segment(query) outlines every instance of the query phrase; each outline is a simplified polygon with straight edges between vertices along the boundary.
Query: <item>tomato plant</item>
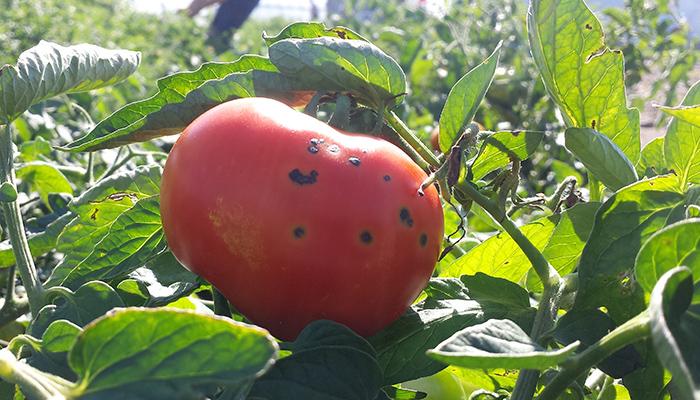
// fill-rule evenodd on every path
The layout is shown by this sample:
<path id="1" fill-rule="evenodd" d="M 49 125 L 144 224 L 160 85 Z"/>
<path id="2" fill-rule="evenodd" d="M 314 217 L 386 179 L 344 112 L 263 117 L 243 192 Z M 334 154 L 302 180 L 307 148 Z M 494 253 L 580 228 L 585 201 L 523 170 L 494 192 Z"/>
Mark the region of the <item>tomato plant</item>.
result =
<path id="1" fill-rule="evenodd" d="M 531 0 L 527 13 L 516 0 L 458 3 L 441 16 L 373 0 L 356 3 L 369 24 L 348 20 L 349 27 L 297 21 L 254 45 L 257 54 L 232 55 L 216 62 L 173 61 L 173 65 L 199 66 L 162 77 L 151 97 L 132 77 L 141 61 L 141 53 L 82 44 L 69 47 L 41 41 L 0 70 L 0 279 L 3 301 L 0 311 L 0 397 L 17 399 L 326 399 L 369 400 L 465 397 L 472 399 L 700 399 L 698 294 L 700 241 L 700 83 L 691 83 L 698 49 L 681 18 L 665 18 L 670 8 L 629 2 L 630 10 L 607 11 L 602 22 L 582 0 Z M 663 136 L 650 141 L 642 133 L 648 113 L 629 106 L 658 95 L 665 84 L 669 89 L 656 110 L 670 120 Z M 154 57 L 152 43 L 142 41 L 148 76 L 160 76 L 168 60 Z M 627 97 L 628 85 L 656 73 L 659 82 L 646 94 Z M 41 15 L 41 8 L 7 7 L 2 15 Z M 8 29 L 13 49 L 29 40 L 22 29 Z M 73 10 L 47 2 L 63 22 Z M 439 140 L 430 148 L 427 134 L 434 126 Z M 648 68 L 647 57 L 665 66 Z M 61 30 L 44 23 L 47 34 Z M 174 22 L 170 34 L 186 27 Z M 399 28 L 377 28 L 393 21 Z M 673 94 L 688 89 L 682 101 Z"/>
<path id="2" fill-rule="evenodd" d="M 410 158 L 390 143 L 374 137 L 340 132 L 317 120 L 272 99 L 252 98 L 234 100 L 207 111 L 186 128 L 171 151 L 163 173 L 160 199 L 164 231 L 171 250 L 182 263 L 218 288 L 242 314 L 282 338 L 293 339 L 310 321 L 328 319 L 340 322 L 365 336 L 374 334 L 398 318 L 418 295 L 429 279 L 439 254 L 443 232 L 442 208 L 435 188 L 430 187 L 421 196 L 418 189 L 427 176 Z M 402 285 L 390 285 L 400 280 Z"/>

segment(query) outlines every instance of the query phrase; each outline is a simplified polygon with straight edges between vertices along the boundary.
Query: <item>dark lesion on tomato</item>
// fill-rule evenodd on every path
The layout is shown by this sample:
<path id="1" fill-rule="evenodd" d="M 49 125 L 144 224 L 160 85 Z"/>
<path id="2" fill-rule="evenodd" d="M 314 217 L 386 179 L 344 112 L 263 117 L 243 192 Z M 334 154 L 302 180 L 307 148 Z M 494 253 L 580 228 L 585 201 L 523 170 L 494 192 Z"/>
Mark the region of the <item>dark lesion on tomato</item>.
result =
<path id="1" fill-rule="evenodd" d="M 384 174 L 383 179 L 385 182 L 389 182 L 391 180 L 391 176 L 389 175 L 385 175 Z"/>
<path id="2" fill-rule="evenodd" d="M 426 233 L 422 233 L 419 238 L 419 243 L 421 247 L 425 247 L 426 246 L 428 241 L 428 237 Z"/>
<path id="3" fill-rule="evenodd" d="M 399 215 L 401 223 L 405 225 L 410 228 L 411 227 L 412 227 L 414 222 L 412 218 L 409 210 L 405 207 L 404 207 L 400 209 Z"/>
<path id="4" fill-rule="evenodd" d="M 298 226 L 293 230 L 293 234 L 296 239 L 300 239 L 304 237 L 306 233 L 304 228 L 300 226 Z"/>
<path id="5" fill-rule="evenodd" d="M 370 244 L 373 240 L 372 234 L 368 231 L 365 230 L 360 233 L 360 239 L 363 243 L 368 244 Z"/>
<path id="6" fill-rule="evenodd" d="M 354 166 L 359 167 L 361 163 L 361 162 L 360 158 L 353 156 L 348 158 L 349 163 L 353 165 Z"/>
<path id="7" fill-rule="evenodd" d="M 308 175 L 302 173 L 299 169 L 295 168 L 288 175 L 291 181 L 299 185 L 315 184 L 317 180 L 318 174 L 317 170 L 311 170 Z"/>

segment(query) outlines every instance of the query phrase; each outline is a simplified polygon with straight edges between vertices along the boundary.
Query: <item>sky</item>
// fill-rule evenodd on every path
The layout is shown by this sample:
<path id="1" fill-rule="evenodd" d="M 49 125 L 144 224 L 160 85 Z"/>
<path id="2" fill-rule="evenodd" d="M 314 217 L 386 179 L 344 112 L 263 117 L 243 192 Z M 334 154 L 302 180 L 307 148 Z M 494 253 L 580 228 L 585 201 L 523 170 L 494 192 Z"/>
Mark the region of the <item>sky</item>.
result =
<path id="1" fill-rule="evenodd" d="M 310 1 L 314 1 L 318 8 L 321 15 L 324 15 L 325 7 L 325 0 L 260 0 L 260 3 L 252 15 L 253 18 L 267 18 L 279 15 L 298 20 L 308 19 L 310 15 Z M 131 0 L 137 9 L 152 12 L 158 12 L 164 9 L 176 10 L 187 7 L 191 0 Z M 678 0 L 679 8 L 685 15 L 693 30 L 696 34 L 700 33 L 700 0 Z M 619 7 L 624 4 L 624 0 L 587 0 L 593 10 L 598 11 L 610 6 L 615 6 Z"/>

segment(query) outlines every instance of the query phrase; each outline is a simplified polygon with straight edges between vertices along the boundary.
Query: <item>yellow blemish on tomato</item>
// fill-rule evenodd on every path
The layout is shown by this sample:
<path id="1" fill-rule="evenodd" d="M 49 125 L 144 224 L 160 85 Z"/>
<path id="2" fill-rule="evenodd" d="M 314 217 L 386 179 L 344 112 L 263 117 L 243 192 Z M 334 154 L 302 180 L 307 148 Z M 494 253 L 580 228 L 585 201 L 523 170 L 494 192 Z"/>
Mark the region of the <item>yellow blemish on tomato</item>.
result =
<path id="1" fill-rule="evenodd" d="M 247 267 L 254 268 L 258 268 L 264 261 L 265 254 L 263 245 L 264 241 L 260 227 L 250 215 L 245 213 L 242 207 L 238 205 L 225 204 L 222 198 L 217 198 L 216 205 L 214 209 L 209 213 L 209 218 L 214 226 L 219 237 L 223 240 L 231 254 L 235 257 L 243 261 Z"/>

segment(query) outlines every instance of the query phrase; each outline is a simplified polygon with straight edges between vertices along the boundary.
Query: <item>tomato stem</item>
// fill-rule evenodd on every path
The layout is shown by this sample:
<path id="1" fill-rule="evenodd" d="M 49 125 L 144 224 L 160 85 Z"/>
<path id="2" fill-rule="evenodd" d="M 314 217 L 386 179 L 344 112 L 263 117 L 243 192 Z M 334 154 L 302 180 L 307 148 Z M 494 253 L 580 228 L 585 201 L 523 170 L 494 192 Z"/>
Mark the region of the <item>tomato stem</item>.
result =
<path id="1" fill-rule="evenodd" d="M 13 251 L 18 272 L 28 295 L 29 309 L 35 316 L 43 305 L 43 296 L 44 290 L 37 273 L 26 236 L 20 208 L 17 199 L 12 201 L 0 203 L 3 212 Z M 11 122 L 7 121 L 4 130 L 0 135 L 0 184 L 9 183 L 15 185 L 14 161 Z M 6 301 L 10 299 L 14 295 L 8 292 Z"/>
<path id="2" fill-rule="evenodd" d="M 427 164 L 435 168 L 439 168 L 441 164 L 433 152 L 421 141 L 418 138 L 393 111 L 386 111 L 384 114 L 387 122 L 399 135 L 404 141 L 410 145 Z"/>
<path id="3" fill-rule="evenodd" d="M 58 400 L 66 398 L 64 390 L 67 390 L 71 386 L 70 382 L 64 381 L 57 377 L 52 377 L 16 359 L 16 357 L 6 348 L 0 351 L 0 377 L 5 381 L 19 385 L 28 398 L 43 400 Z"/>
<path id="4" fill-rule="evenodd" d="M 561 366 L 561 370 L 547 386 L 538 398 L 538 400 L 551 400 L 558 399 L 563 392 L 571 385 L 574 380 L 591 368 L 621 348 L 649 337 L 651 333 L 651 329 L 648 311 L 644 311 L 617 328 L 592 345 L 582 352 L 572 358 L 565 361 Z"/>

